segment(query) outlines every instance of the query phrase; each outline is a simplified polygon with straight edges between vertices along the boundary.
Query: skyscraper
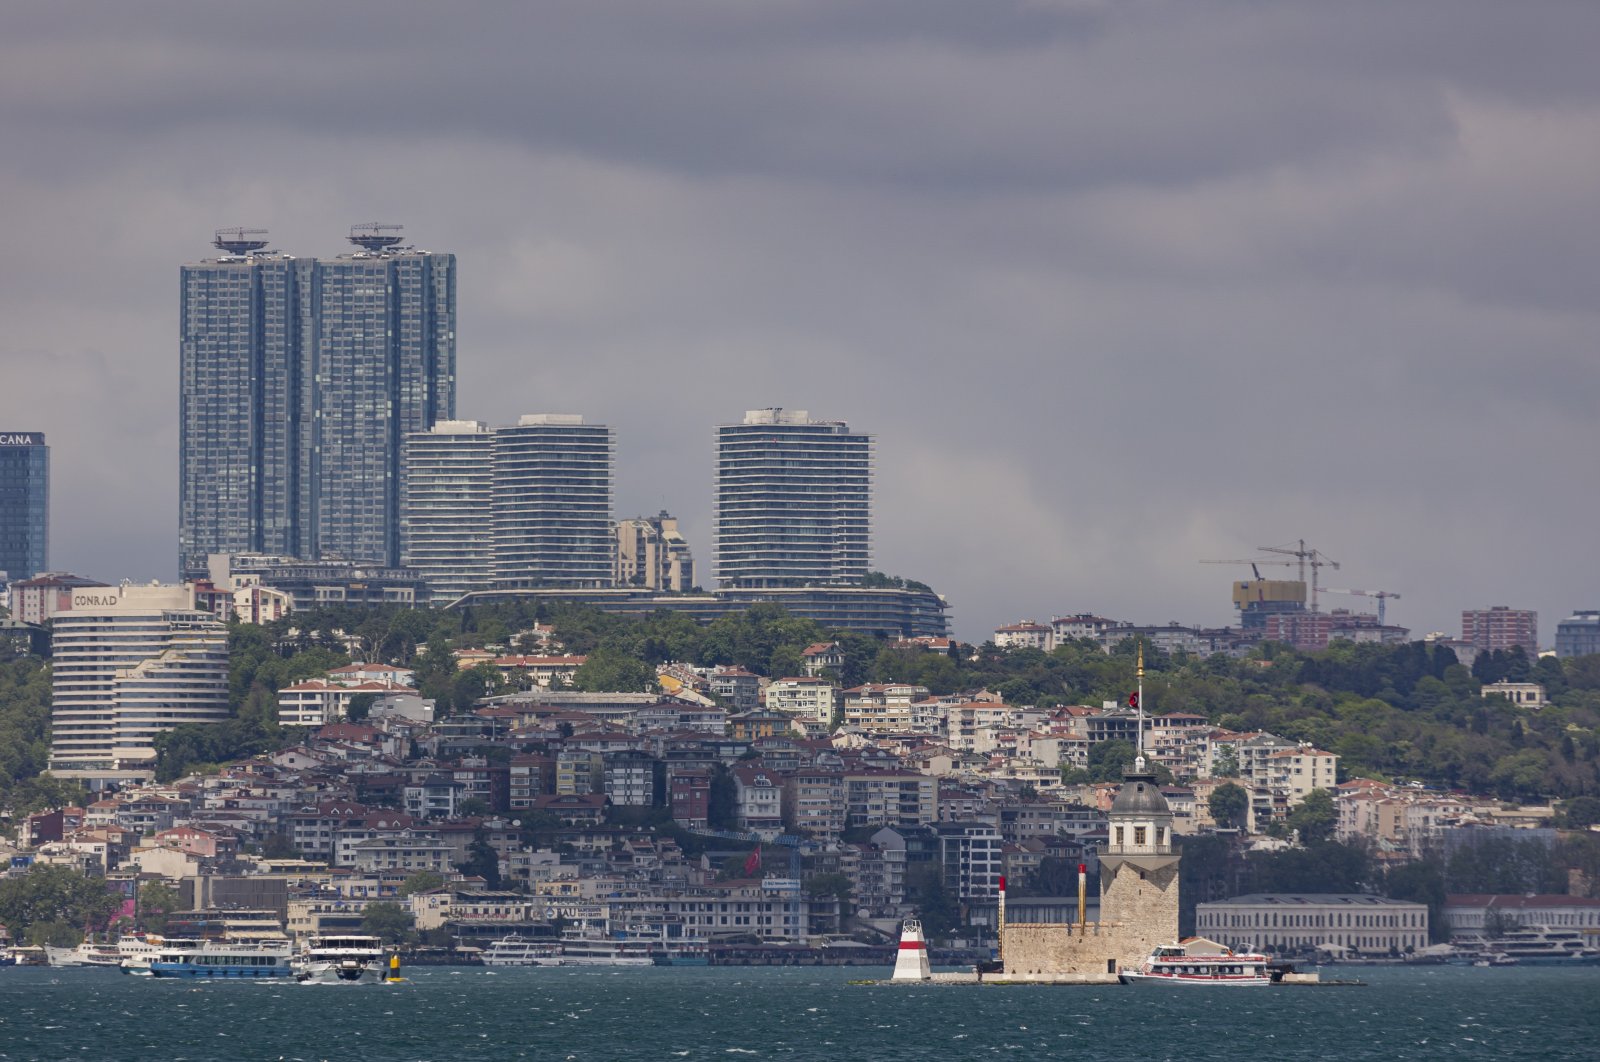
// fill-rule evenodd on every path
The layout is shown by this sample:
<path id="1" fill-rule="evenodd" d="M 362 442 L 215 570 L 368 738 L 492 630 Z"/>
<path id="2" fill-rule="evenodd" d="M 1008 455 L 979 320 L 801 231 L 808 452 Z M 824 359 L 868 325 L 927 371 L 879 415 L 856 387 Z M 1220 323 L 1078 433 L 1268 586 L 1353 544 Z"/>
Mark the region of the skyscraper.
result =
<path id="1" fill-rule="evenodd" d="M 0 432 L 0 582 L 29 579 L 48 568 L 49 453 L 44 434 L 35 432 Z"/>
<path id="2" fill-rule="evenodd" d="M 614 434 L 608 426 L 585 424 L 579 414 L 534 414 L 521 417 L 517 425 L 495 430 L 493 442 L 493 505 L 495 586 L 506 589 L 552 587 L 587 588 L 611 586 L 613 576 L 612 502 Z"/>
<path id="3" fill-rule="evenodd" d="M 52 642 L 52 737 L 49 769 L 68 778 L 147 775 L 155 759 L 154 737 L 181 723 L 215 723 L 228 717 L 228 661 L 226 628 L 209 612 L 196 609 L 192 587 L 125 584 L 121 586 L 73 590 L 73 609 L 55 615 Z"/>
<path id="4" fill-rule="evenodd" d="M 455 364 L 455 257 L 401 246 L 396 226 L 369 225 L 351 230 L 356 252 L 331 259 L 296 259 L 268 249 L 261 230 L 227 230 L 217 233 L 218 258 L 182 267 L 180 322 L 180 566 L 185 573 L 203 572 L 207 553 L 256 552 L 398 564 L 400 452 L 403 436 L 453 416 Z"/>
<path id="5" fill-rule="evenodd" d="M 482 421 L 451 421 L 438 421 L 430 431 L 408 434 L 405 443 L 402 473 L 401 563 L 417 571 L 427 584 L 431 602 L 447 603 L 470 591 L 491 587 L 494 574 L 494 530 L 491 517 L 493 497 L 492 454 L 493 433 Z"/>
<path id="6" fill-rule="evenodd" d="M 806 411 L 771 408 L 746 412 L 742 424 L 718 426 L 715 510 L 715 551 L 718 580 L 722 587 L 768 587 L 855 584 L 869 570 L 872 437 L 851 431 L 845 422 L 811 420 Z"/>

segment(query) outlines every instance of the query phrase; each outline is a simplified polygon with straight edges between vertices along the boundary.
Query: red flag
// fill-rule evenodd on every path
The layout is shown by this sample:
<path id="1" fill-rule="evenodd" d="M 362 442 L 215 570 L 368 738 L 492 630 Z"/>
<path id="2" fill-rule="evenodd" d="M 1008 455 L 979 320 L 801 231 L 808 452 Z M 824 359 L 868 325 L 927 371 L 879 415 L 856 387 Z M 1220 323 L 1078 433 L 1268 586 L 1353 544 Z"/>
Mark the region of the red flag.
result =
<path id="1" fill-rule="evenodd" d="M 1135 691 L 1129 694 L 1128 699 L 1129 708 L 1137 709 L 1139 706 L 1139 693 Z"/>
<path id="2" fill-rule="evenodd" d="M 758 844 L 744 863 L 743 869 L 743 873 L 747 876 L 753 875 L 762 866 L 762 859 L 760 845 Z"/>

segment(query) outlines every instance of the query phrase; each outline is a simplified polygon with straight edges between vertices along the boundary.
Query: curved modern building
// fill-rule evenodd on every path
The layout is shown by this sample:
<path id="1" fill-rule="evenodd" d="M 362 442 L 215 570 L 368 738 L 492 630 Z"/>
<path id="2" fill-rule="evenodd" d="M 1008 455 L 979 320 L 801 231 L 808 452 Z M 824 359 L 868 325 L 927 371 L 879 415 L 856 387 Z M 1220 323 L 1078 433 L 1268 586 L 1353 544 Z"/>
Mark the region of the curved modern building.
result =
<path id="1" fill-rule="evenodd" d="M 856 584 L 867 573 L 870 561 L 872 438 L 852 431 L 843 421 L 812 420 L 806 411 L 770 408 L 747 412 L 741 424 L 718 426 L 715 510 L 715 555 L 718 582 L 723 588 L 801 587 Z"/>
<path id="2" fill-rule="evenodd" d="M 72 609 L 55 615 L 52 642 L 52 739 L 49 769 L 60 776 L 90 779 L 123 779 L 148 776 L 155 763 L 155 736 L 183 723 L 216 723 L 228 718 L 228 657 L 226 628 L 211 613 L 195 608 L 192 586 L 123 584 L 119 587 L 81 587 L 73 590 Z"/>
<path id="3" fill-rule="evenodd" d="M 612 585 L 614 566 L 612 516 L 614 433 L 605 425 L 585 424 L 581 414 L 544 414 L 523 415 L 516 425 L 494 430 L 492 448 L 494 585 L 500 588 L 600 588 Z"/>

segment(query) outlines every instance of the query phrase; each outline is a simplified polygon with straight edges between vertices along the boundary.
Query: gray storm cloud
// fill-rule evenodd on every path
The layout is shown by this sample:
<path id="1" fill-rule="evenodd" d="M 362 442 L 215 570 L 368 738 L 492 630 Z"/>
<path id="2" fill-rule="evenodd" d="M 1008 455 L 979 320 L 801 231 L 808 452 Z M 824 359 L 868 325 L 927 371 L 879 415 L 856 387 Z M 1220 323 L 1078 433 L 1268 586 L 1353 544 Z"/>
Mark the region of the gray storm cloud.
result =
<path id="1" fill-rule="evenodd" d="M 460 255 L 460 415 L 501 422 L 534 410 L 578 410 L 619 430 L 618 511 L 678 511 L 703 565 L 710 566 L 711 426 L 758 405 L 805 407 L 878 436 L 875 562 L 948 593 L 965 638 L 1020 617 L 1089 609 L 1142 621 L 1227 622 L 1228 570 L 1194 562 L 1303 536 L 1346 564 L 1336 584 L 1403 591 L 1389 615 L 1417 631 L 1457 629 L 1459 609 L 1497 603 L 1540 609 L 1545 640 L 1568 609 L 1600 605 L 1588 549 L 1600 506 L 1593 496 L 1597 256 L 1592 174 L 1600 171 L 1600 9 L 1572 4 L 1408 3 L 735 3 L 674 3 L 55 6 L 0 15 L 0 210 L 9 252 L 0 258 L 0 428 L 49 432 L 56 481 L 52 565 L 104 578 L 173 576 L 176 547 L 177 265 L 206 255 L 213 228 L 261 224 L 284 251 L 333 255 L 351 222 L 400 221 L 419 245 Z"/>

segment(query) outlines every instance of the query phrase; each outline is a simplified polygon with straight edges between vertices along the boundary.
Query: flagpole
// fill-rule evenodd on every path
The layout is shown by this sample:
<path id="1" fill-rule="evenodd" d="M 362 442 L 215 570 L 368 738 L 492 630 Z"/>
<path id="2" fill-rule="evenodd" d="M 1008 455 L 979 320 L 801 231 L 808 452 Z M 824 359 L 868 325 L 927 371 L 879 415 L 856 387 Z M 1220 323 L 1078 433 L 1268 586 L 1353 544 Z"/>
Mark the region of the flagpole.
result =
<path id="1" fill-rule="evenodd" d="M 1137 644 L 1137 659 L 1136 668 L 1137 690 L 1136 754 L 1135 767 L 1141 774 L 1145 769 L 1145 762 L 1142 743 L 1143 735 L 1144 710 L 1143 679 L 1144 671 L 1142 637 Z"/>

